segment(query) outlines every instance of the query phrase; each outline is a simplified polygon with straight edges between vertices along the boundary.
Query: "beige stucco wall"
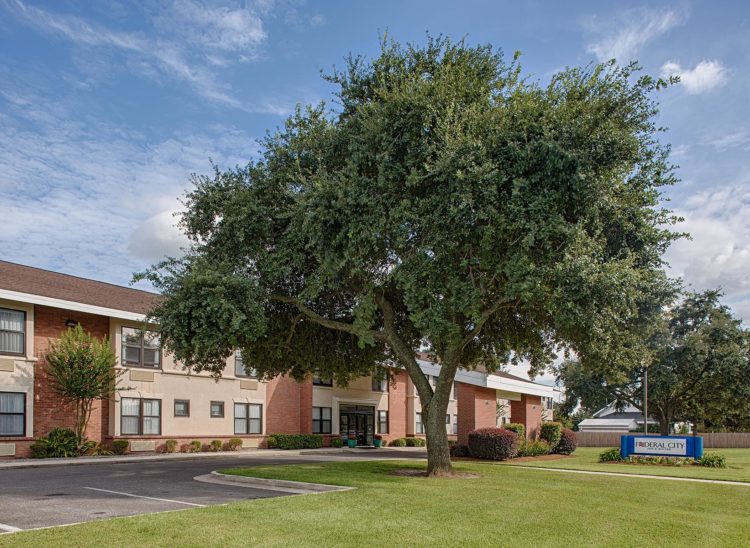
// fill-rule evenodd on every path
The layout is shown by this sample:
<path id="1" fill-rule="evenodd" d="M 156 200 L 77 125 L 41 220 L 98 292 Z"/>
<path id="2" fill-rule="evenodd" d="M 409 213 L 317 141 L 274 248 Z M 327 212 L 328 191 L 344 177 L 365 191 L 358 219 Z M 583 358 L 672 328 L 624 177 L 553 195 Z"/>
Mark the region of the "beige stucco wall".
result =
<path id="1" fill-rule="evenodd" d="M 346 387 L 335 386 L 331 387 L 313 386 L 313 407 L 332 407 L 332 433 L 337 434 L 340 430 L 339 410 L 341 405 L 366 405 L 375 407 L 375 422 L 377 430 L 377 410 L 388 410 L 388 392 L 376 392 L 372 390 L 372 379 L 369 375 L 354 380 Z"/>
<path id="2" fill-rule="evenodd" d="M 422 411 L 422 405 L 415 386 L 409 377 L 407 383 L 407 434 L 416 434 L 416 413 Z M 446 414 L 450 415 L 450 424 L 446 424 L 446 430 L 449 435 L 453 435 L 453 428 L 454 416 L 457 415 L 457 401 L 454 397 L 454 390 L 451 389 L 449 402 L 447 408 Z"/>
<path id="3" fill-rule="evenodd" d="M 228 358 L 226 367 L 221 378 L 217 380 L 204 373 L 192 373 L 187 371 L 166 352 L 161 353 L 162 370 L 117 366 L 126 370 L 119 385 L 128 389 L 119 391 L 110 408 L 110 434 L 120 436 L 120 409 L 119 400 L 123 397 L 150 398 L 162 399 L 162 436 L 186 436 L 205 437 L 234 435 L 234 403 L 254 403 L 263 405 L 263 433 L 265 434 L 266 411 L 265 407 L 266 383 L 234 376 L 234 356 Z M 122 326 L 139 328 L 138 323 L 110 319 L 110 337 L 119 361 L 121 356 L 121 330 Z M 190 401 L 190 417 L 174 417 L 174 399 Z M 214 418 L 210 416 L 210 401 L 224 401 L 224 418 Z"/>
<path id="4" fill-rule="evenodd" d="M 13 392 L 21 392 L 26 394 L 25 407 L 26 437 L 34 436 L 33 429 L 34 379 L 34 364 L 36 360 L 34 356 L 34 308 L 32 304 L 0 299 L 0 308 L 6 308 L 14 310 L 21 310 L 26 313 L 25 324 L 25 356 L 5 355 L 0 352 L 0 391 Z"/>

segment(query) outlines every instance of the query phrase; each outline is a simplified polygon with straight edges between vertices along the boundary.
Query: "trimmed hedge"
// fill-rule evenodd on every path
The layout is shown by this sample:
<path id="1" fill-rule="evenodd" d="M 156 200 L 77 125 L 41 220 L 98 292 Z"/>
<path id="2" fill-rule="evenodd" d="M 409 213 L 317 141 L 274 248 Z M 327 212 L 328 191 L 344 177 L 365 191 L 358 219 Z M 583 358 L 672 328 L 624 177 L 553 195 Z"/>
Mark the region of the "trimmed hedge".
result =
<path id="1" fill-rule="evenodd" d="M 455 444 L 451 445 L 449 449 L 451 457 L 470 457 L 471 455 L 468 445 L 460 444 Z"/>
<path id="2" fill-rule="evenodd" d="M 130 441 L 126 440 L 119 439 L 112 442 L 113 453 L 117 455 L 123 455 L 127 453 L 129 446 L 129 442 Z"/>
<path id="3" fill-rule="evenodd" d="M 532 457 L 550 454 L 550 446 L 545 440 L 525 440 L 519 444 L 516 456 L 519 457 Z"/>
<path id="4" fill-rule="evenodd" d="M 526 433 L 524 424 L 518 423 L 508 423 L 503 428 L 516 433 L 519 439 L 525 438 L 525 433 Z"/>
<path id="5" fill-rule="evenodd" d="M 468 444 L 471 455 L 476 458 L 495 460 L 506 460 L 514 457 L 517 451 L 519 442 L 519 436 L 512 430 L 505 428 L 483 428 L 471 431 L 468 435 Z"/>
<path id="6" fill-rule="evenodd" d="M 427 444 L 424 439 L 415 437 L 404 437 L 395 439 L 390 442 L 390 446 L 395 447 L 423 447 Z"/>
<path id="7" fill-rule="evenodd" d="M 562 426 L 560 422 L 543 422 L 540 429 L 540 439 L 545 441 L 549 444 L 550 452 L 554 452 L 561 439 L 562 433 Z"/>
<path id="8" fill-rule="evenodd" d="M 275 448 L 285 450 L 307 449 L 320 448 L 323 446 L 323 436 L 318 434 L 273 434 L 267 437 L 267 444 L 269 448 Z"/>
<path id="9" fill-rule="evenodd" d="M 574 431 L 565 427 L 561 432 L 561 437 L 559 442 L 552 452 L 565 455 L 571 455 L 577 448 L 577 437 Z"/>
<path id="10" fill-rule="evenodd" d="M 241 447 L 242 449 L 243 442 L 241 438 L 235 438 L 230 438 L 228 442 L 227 441 L 228 449 L 231 451 L 238 451 Z"/>
<path id="11" fill-rule="evenodd" d="M 333 437 L 331 440 L 331 447 L 335 448 L 339 448 L 343 447 L 343 442 L 342 438 L 338 437 Z"/>
<path id="12" fill-rule="evenodd" d="M 395 439 L 390 442 L 390 446 L 395 447 L 405 447 L 406 445 L 406 439 L 404 438 L 398 438 L 396 439 Z"/>

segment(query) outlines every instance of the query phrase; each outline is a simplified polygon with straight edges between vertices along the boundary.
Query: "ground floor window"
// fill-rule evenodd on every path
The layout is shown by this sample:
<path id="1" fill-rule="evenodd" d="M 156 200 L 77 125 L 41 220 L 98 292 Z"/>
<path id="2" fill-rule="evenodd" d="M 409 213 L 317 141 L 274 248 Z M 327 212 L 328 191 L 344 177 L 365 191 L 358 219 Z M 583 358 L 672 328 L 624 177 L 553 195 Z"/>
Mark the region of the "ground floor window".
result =
<path id="1" fill-rule="evenodd" d="M 121 435 L 161 435 L 161 400 L 157 399 L 127 398 L 122 398 L 121 403 Z"/>
<path id="2" fill-rule="evenodd" d="M 416 434 L 424 434 L 424 426 L 422 420 L 422 413 L 417 411 L 416 416 Z"/>
<path id="3" fill-rule="evenodd" d="M 26 422 L 25 411 L 25 393 L 5 392 L 0 392 L 0 436 L 16 436 L 21 437 L 25 436 L 25 426 Z"/>
<path id="4" fill-rule="evenodd" d="M 224 418 L 224 401 L 211 401 L 210 406 L 210 418 Z"/>
<path id="5" fill-rule="evenodd" d="M 388 411 L 382 410 L 378 410 L 378 432 L 381 434 L 388 434 Z"/>
<path id="6" fill-rule="evenodd" d="M 234 403 L 234 426 L 235 434 L 262 434 L 262 404 Z"/>
<path id="7" fill-rule="evenodd" d="M 189 400 L 174 400 L 174 417 L 189 417 L 190 413 L 190 404 Z"/>
<path id="8" fill-rule="evenodd" d="M 452 426 L 453 434 L 458 434 L 458 417 L 455 413 L 453 416 L 453 424 Z"/>
<path id="9" fill-rule="evenodd" d="M 316 434 L 332 434 L 332 408 L 328 407 L 313 407 L 312 412 L 312 432 Z"/>

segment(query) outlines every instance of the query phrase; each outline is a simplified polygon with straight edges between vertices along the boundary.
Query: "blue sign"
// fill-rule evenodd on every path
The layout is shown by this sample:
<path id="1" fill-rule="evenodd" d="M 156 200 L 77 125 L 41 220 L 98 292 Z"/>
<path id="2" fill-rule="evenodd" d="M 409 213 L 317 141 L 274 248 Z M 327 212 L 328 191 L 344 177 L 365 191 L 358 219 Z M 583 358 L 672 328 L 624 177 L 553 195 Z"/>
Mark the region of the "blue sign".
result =
<path id="1" fill-rule="evenodd" d="M 677 457 L 691 457 L 695 459 L 700 459 L 703 455 L 703 441 L 702 437 L 657 436 L 635 435 L 625 435 L 621 437 L 621 456 L 624 458 L 641 455 Z"/>

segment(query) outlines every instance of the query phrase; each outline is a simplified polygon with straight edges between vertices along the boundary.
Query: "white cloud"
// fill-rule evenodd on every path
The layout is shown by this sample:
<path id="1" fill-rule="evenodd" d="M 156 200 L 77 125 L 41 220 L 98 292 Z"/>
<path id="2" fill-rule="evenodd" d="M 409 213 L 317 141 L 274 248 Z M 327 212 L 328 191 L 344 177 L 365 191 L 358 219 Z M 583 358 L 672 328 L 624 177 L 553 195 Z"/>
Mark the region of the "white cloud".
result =
<path id="1" fill-rule="evenodd" d="M 168 254 L 176 254 L 186 241 L 175 229 L 171 212 L 179 207 L 178 199 L 189 185 L 189 173 L 210 171 L 209 157 L 223 168 L 244 164 L 259 152 L 257 143 L 244 133 L 231 127 L 215 126 L 176 132 L 167 138 L 153 139 L 138 132 L 120 128 L 81 112 L 85 105 L 72 106 L 64 101 L 52 101 L 28 91 L 5 95 L 13 101 L 0 99 L 0 201 L 3 205 L 3 229 L 0 233 L 0 253 L 3 259 L 30 264 L 117 283 L 128 283 L 131 274 Z"/>
<path id="2" fill-rule="evenodd" d="M 677 212 L 687 219 L 678 229 L 691 233 L 692 240 L 680 240 L 672 245 L 667 254 L 667 259 L 671 266 L 671 275 L 684 277 L 685 282 L 697 290 L 720 288 L 724 291 L 727 303 L 746 320 L 750 321 L 750 227 L 750 178 L 737 184 L 696 193 L 686 199 Z"/>
<path id="3" fill-rule="evenodd" d="M 60 36 L 79 46 L 114 52 L 123 58 L 125 67 L 143 77 L 157 79 L 162 74 L 188 83 L 197 94 L 212 102 L 251 111 L 276 113 L 278 109 L 252 108 L 234 96 L 228 85 L 223 83 L 212 68 L 226 66 L 232 62 L 249 60 L 256 56 L 256 50 L 267 38 L 261 19 L 249 8 L 206 7 L 188 0 L 178 0 L 152 19 L 158 32 L 156 36 L 147 36 L 141 33 L 117 31 L 100 25 L 94 25 L 77 16 L 54 13 L 18 1 L 7 5 L 12 14 L 29 26 Z M 225 56 L 229 53 L 234 54 L 231 59 Z"/>
<path id="4" fill-rule="evenodd" d="M 697 94 L 705 92 L 721 86 L 726 83 L 728 76 L 728 69 L 718 61 L 714 60 L 705 60 L 700 62 L 692 69 L 683 68 L 679 63 L 672 61 L 665 63 L 662 67 L 662 75 L 667 77 L 676 75 L 680 77 L 680 84 L 684 86 L 687 92 L 691 94 Z"/>
<path id="5" fill-rule="evenodd" d="M 673 9 L 659 10 L 647 8 L 641 8 L 620 13 L 613 19 L 605 21 L 598 17 L 590 18 L 585 22 L 585 26 L 593 33 L 599 36 L 596 40 L 588 44 L 587 51 L 594 54 L 600 62 L 615 58 L 620 64 L 624 64 L 634 59 L 640 50 L 645 44 L 684 22 L 687 17 L 686 11 L 679 9 Z"/>

